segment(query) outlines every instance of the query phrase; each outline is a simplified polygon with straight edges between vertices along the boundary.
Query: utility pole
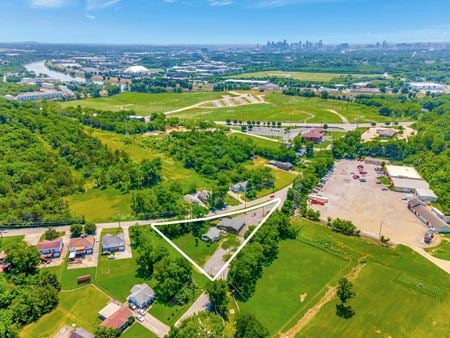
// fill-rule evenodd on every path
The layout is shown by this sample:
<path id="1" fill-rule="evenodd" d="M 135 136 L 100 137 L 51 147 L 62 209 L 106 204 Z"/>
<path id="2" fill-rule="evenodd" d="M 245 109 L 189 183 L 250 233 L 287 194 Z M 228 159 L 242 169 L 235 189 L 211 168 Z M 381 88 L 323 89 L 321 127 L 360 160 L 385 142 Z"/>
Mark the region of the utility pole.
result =
<path id="1" fill-rule="evenodd" d="M 379 238 L 381 242 L 381 234 L 382 230 L 383 222 L 381 219 L 380 223 L 379 234 Z"/>
<path id="2" fill-rule="evenodd" d="M 119 210 L 117 207 L 116 211 L 117 209 L 117 215 L 118 219 L 119 229 L 121 229 L 120 215 Z"/>

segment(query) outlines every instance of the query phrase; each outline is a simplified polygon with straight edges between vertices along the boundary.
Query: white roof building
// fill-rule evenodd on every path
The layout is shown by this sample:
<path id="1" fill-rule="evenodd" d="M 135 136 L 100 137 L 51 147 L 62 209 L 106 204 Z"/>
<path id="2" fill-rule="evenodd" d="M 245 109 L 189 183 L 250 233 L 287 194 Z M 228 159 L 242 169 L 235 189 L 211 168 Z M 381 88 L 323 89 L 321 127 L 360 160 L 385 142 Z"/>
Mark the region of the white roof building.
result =
<path id="1" fill-rule="evenodd" d="M 419 199 L 424 202 L 435 202 L 439 199 L 438 198 L 432 190 L 428 188 L 418 188 L 414 190 L 416 190 L 416 194 Z"/>
<path id="2" fill-rule="evenodd" d="M 131 66 L 125 70 L 124 73 L 130 74 L 134 74 L 145 73 L 149 72 L 149 71 L 146 67 L 140 66 Z"/>
<path id="3" fill-rule="evenodd" d="M 411 167 L 401 166 L 390 165 L 386 165 L 386 170 L 390 178 L 397 178 L 414 179 L 421 180 L 422 178 L 415 168 Z"/>
<path id="4" fill-rule="evenodd" d="M 104 320 L 108 318 L 121 309 L 121 305 L 118 304 L 114 302 L 109 302 L 104 308 L 100 310 L 98 314 L 101 319 Z"/>

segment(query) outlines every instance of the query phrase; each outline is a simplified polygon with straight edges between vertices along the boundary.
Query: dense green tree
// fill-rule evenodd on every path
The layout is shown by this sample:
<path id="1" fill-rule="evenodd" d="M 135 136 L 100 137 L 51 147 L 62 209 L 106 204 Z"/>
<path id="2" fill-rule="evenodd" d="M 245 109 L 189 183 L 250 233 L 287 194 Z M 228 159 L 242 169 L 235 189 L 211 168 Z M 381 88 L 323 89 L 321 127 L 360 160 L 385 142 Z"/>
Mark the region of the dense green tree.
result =
<path id="1" fill-rule="evenodd" d="M 159 299 L 165 302 L 175 299 L 179 302 L 184 303 L 188 299 L 183 299 L 185 295 L 182 290 L 192 288 L 192 268 L 189 262 L 183 258 L 174 259 L 168 256 L 167 256 L 154 265 L 154 277 L 156 281 L 155 291 Z"/>
<path id="2" fill-rule="evenodd" d="M 116 338 L 120 337 L 121 333 L 120 330 L 112 328 L 105 327 L 99 326 L 95 332 L 95 338 Z"/>
<path id="3" fill-rule="evenodd" d="M 227 308 L 230 301 L 228 294 L 228 285 L 226 281 L 222 280 L 216 280 L 208 283 L 206 290 L 210 301 L 211 307 L 215 311 L 223 317 L 227 319 Z"/>
<path id="4" fill-rule="evenodd" d="M 44 238 L 47 240 L 53 240 L 57 238 L 58 237 L 58 233 L 54 227 L 50 227 L 45 231 L 44 236 Z"/>
<path id="5" fill-rule="evenodd" d="M 40 262 L 40 255 L 35 246 L 28 245 L 25 241 L 21 241 L 13 243 L 5 249 L 7 257 L 4 260 L 12 265 L 11 273 L 15 275 L 22 274 L 22 273 L 27 275 L 35 273 Z"/>
<path id="6" fill-rule="evenodd" d="M 70 227 L 71 236 L 74 237 L 80 237 L 82 235 L 83 231 L 83 226 L 80 224 L 72 224 Z"/>
<path id="7" fill-rule="evenodd" d="M 97 228 L 95 223 L 86 223 L 84 227 L 84 232 L 89 235 L 94 235 L 96 232 Z"/>
<path id="8" fill-rule="evenodd" d="M 236 331 L 234 337 L 237 338 L 265 338 L 270 336 L 268 330 L 258 321 L 254 315 L 246 313 L 239 313 L 236 318 Z"/>

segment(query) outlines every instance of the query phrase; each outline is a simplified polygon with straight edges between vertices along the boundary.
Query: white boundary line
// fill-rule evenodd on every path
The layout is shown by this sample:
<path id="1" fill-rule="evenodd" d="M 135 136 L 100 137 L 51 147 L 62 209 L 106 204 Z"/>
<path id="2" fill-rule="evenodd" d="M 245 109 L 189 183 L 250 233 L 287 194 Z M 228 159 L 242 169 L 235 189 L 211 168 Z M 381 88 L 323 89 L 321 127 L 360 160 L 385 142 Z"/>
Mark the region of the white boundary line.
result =
<path id="1" fill-rule="evenodd" d="M 211 281 L 215 281 L 224 271 L 228 267 L 231 262 L 239 253 L 248 242 L 249 242 L 259 229 L 262 226 L 281 203 L 280 197 L 261 204 L 250 207 L 246 209 L 242 209 L 222 214 L 201 218 L 194 219 L 152 223 L 151 226 L 154 231 L 155 231 L 164 239 L 178 252 L 192 264 L 204 275 Z M 214 219 L 247 212 L 253 210 L 269 205 L 275 203 L 274 206 L 262 220 L 260 223 L 253 231 L 244 241 L 224 265 L 217 273 L 214 277 L 210 275 L 184 252 L 177 246 L 165 235 L 156 227 L 160 225 L 181 224 L 202 221 L 208 221 Z"/>

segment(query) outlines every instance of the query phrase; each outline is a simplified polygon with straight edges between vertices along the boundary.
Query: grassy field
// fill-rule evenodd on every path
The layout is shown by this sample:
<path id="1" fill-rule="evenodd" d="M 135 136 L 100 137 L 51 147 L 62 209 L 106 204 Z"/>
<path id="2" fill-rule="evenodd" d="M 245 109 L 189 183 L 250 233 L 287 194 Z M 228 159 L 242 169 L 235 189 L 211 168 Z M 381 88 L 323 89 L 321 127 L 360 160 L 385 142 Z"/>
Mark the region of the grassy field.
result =
<path id="1" fill-rule="evenodd" d="M 236 76 L 232 76 L 232 78 L 240 78 L 244 79 L 249 78 L 270 78 L 274 77 L 281 78 L 290 78 L 298 80 L 316 82 L 327 82 L 332 79 L 350 75 L 355 78 L 368 77 L 372 77 L 381 76 L 381 74 L 372 74 L 368 75 L 362 74 L 350 74 L 328 73 L 310 72 L 288 71 L 277 71 L 264 71 L 248 73 L 241 74 Z"/>
<path id="2" fill-rule="evenodd" d="M 441 235 L 442 239 L 441 243 L 436 247 L 432 248 L 429 248 L 425 249 L 426 251 L 435 257 L 438 258 L 446 260 L 450 260 L 450 237 L 449 235 L 445 236 Z"/>
<path id="3" fill-rule="evenodd" d="M 382 122 L 389 119 L 378 114 L 378 110 L 374 108 L 354 103 L 329 99 L 327 100 L 316 97 L 314 98 L 309 98 L 294 96 L 288 96 L 277 93 L 265 93 L 267 104 L 238 106 L 234 107 L 227 107 L 215 109 L 202 109 L 196 108 L 178 113 L 173 115 L 183 118 L 189 118 L 209 120 L 225 121 L 226 119 L 248 121 L 246 120 L 297 122 L 326 123 L 342 123 L 341 117 L 329 111 L 330 109 L 336 111 L 347 118 L 351 122 Z"/>
<path id="4" fill-rule="evenodd" d="M 163 93 L 153 94 L 129 92 L 125 92 L 120 94 L 109 97 L 95 98 L 91 98 L 61 103 L 63 107 L 76 106 L 87 107 L 102 110 L 118 111 L 123 110 L 132 110 L 141 115 L 149 116 L 153 113 L 159 113 L 173 110 L 202 102 L 221 98 L 224 93 L 218 92 L 203 92 L 181 93 Z"/>
<path id="5" fill-rule="evenodd" d="M 182 250 L 198 264 L 201 266 L 206 262 L 207 258 L 214 254 L 214 253 L 218 247 L 218 243 L 217 242 L 209 244 L 201 240 L 195 238 L 192 233 L 188 233 L 173 240 L 173 243 L 179 247 Z"/>
<path id="6" fill-rule="evenodd" d="M 297 223 L 302 227 L 296 240 L 285 241 L 281 243 L 278 259 L 264 271 L 264 275 L 257 285 L 256 293 L 246 302 L 240 302 L 240 308 L 254 313 L 268 328 L 272 336 L 287 331 L 323 296 L 327 287 L 336 285 L 337 280 L 345 275 L 360 262 L 365 264 L 355 282 L 356 298 L 350 301 L 357 315 L 349 320 L 338 318 L 335 313 L 336 300 L 327 303 L 300 333 L 297 337 L 390 337 L 442 337 L 448 335 L 450 327 L 445 309 L 450 301 L 450 279 L 447 274 L 408 248 L 401 246 L 394 248 L 384 248 L 375 243 L 357 238 L 349 238 L 331 231 L 323 225 L 302 220 Z"/>
<path id="7" fill-rule="evenodd" d="M 93 333 L 100 322 L 97 313 L 109 302 L 109 297 L 104 294 L 93 286 L 87 286 L 85 287 L 71 291 L 62 291 L 59 296 L 60 300 L 58 307 L 50 313 L 44 316 L 38 321 L 25 327 L 21 332 L 21 337 L 45 338 L 53 336 L 59 328 L 65 325 L 71 326 L 74 325 L 82 327 Z"/>
<path id="8" fill-rule="evenodd" d="M 125 338 L 155 338 L 158 337 L 151 332 L 138 323 L 136 321 L 136 323 L 126 330 L 120 337 Z"/>
<path id="9" fill-rule="evenodd" d="M 250 140 L 252 141 L 254 145 L 261 147 L 273 149 L 279 149 L 282 145 L 281 143 L 276 141 L 276 140 L 272 141 L 253 136 L 252 135 L 252 134 L 232 133 L 234 134 L 229 134 L 229 137 L 241 139 L 245 139 Z"/>

